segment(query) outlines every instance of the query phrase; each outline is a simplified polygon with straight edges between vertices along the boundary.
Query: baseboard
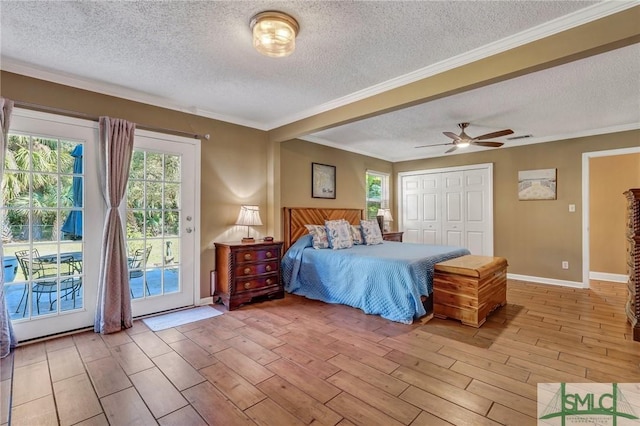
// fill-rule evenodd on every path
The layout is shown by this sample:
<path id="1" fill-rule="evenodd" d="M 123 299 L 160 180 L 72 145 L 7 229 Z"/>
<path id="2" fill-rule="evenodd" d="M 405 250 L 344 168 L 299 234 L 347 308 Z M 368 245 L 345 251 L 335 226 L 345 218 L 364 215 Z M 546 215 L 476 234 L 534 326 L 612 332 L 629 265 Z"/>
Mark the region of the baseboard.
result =
<path id="1" fill-rule="evenodd" d="M 576 282 L 572 281 L 562 280 L 540 277 L 515 274 L 508 273 L 506 278 L 511 279 L 524 281 L 560 286 L 578 288 L 586 288 L 582 282 Z"/>
<path id="2" fill-rule="evenodd" d="M 203 305 L 208 305 L 213 304 L 213 296 L 209 296 L 211 297 L 202 298 L 199 300 L 197 304 L 198 306 Z"/>
<path id="3" fill-rule="evenodd" d="M 591 271 L 589 274 L 589 279 L 602 281 L 622 283 L 628 283 L 629 276 L 622 274 L 617 274 L 601 272 L 595 272 Z"/>

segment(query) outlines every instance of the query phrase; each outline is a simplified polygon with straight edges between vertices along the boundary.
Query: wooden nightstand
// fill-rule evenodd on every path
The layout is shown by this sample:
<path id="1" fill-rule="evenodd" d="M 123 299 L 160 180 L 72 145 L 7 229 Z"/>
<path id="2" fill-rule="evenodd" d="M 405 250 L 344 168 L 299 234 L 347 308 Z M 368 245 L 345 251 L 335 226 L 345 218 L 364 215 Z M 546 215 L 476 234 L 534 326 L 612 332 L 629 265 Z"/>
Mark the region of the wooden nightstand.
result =
<path id="1" fill-rule="evenodd" d="M 402 242 L 403 236 L 403 232 L 385 232 L 381 235 L 383 236 L 383 240 L 390 241 Z"/>
<path id="2" fill-rule="evenodd" d="M 280 267 L 283 243 L 276 241 L 265 242 L 245 243 L 236 242 L 222 243 L 215 243 L 216 251 L 216 288 L 214 296 L 219 296 L 226 307 L 230 310 L 236 309 L 241 305 L 258 299 L 279 298 L 284 298 L 284 289 L 282 284 Z"/>

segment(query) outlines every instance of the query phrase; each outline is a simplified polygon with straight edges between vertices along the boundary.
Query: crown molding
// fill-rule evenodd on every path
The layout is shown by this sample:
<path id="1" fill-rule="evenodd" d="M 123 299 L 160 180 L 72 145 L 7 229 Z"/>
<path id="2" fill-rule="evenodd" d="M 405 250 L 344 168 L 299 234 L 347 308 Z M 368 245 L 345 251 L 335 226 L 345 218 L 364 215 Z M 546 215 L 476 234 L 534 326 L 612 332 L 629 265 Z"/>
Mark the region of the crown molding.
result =
<path id="1" fill-rule="evenodd" d="M 429 66 L 364 89 L 273 122 L 266 127 L 270 130 L 365 99 L 372 96 L 439 74 L 509 50 L 605 17 L 625 10 L 638 5 L 636 0 L 629 1 L 605 1 L 552 20 L 538 26 L 439 62 Z"/>
<path id="2" fill-rule="evenodd" d="M 386 161 L 393 162 L 393 161 L 386 158 L 377 154 L 373 154 L 369 152 L 362 150 L 355 149 L 347 146 L 343 146 L 337 143 L 323 139 L 323 138 L 307 135 L 307 136 L 295 138 L 301 140 L 313 143 L 338 149 L 342 151 L 350 152 L 361 155 Z"/>
<path id="3" fill-rule="evenodd" d="M 199 116 L 265 131 L 268 129 L 265 124 L 209 111 L 195 107 L 185 107 L 165 98 L 140 92 L 112 84 L 92 80 L 60 72 L 56 72 L 31 65 L 15 59 L 2 56 L 0 60 L 0 69 L 5 71 L 76 88 L 149 105 Z"/>
<path id="4" fill-rule="evenodd" d="M 609 127 L 551 136 L 527 139 L 522 142 L 518 141 L 517 145 L 509 146 L 505 146 L 498 149 L 506 149 L 520 147 L 526 145 L 544 143 L 586 137 L 637 130 L 640 130 L 640 123 L 633 123 L 622 125 Z M 444 156 L 443 152 L 432 154 L 425 153 L 409 156 L 397 158 L 389 158 L 361 150 L 353 149 L 318 137 L 310 136 L 296 138 L 298 139 L 330 147 L 394 163 L 399 162 L 418 160 L 422 160 L 430 158 L 435 158 Z M 470 150 L 459 150 L 454 153 L 447 154 L 447 156 L 467 154 L 485 151 L 481 148 Z"/>
<path id="5" fill-rule="evenodd" d="M 8 57 L 0 56 L 0 69 L 34 78 L 150 105 L 195 115 L 242 126 L 267 131 L 364 99 L 369 97 L 473 62 L 601 18 L 620 12 L 638 5 L 638 0 L 623 0 L 621 1 L 604 1 L 550 21 L 538 26 L 429 66 L 314 107 L 269 123 L 258 122 L 237 117 L 221 114 L 191 106 L 180 105 L 169 99 L 140 92 L 117 85 L 87 79 L 64 73 L 44 69 Z"/>

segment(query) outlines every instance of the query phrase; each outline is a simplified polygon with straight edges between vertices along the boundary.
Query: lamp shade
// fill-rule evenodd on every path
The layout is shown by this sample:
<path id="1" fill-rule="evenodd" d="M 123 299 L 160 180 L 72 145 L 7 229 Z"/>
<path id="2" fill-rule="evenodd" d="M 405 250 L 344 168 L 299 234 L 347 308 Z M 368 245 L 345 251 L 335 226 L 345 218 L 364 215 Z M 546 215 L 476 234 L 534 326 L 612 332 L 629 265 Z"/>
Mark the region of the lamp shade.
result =
<path id="1" fill-rule="evenodd" d="M 393 218 L 391 214 L 390 209 L 379 209 L 377 213 L 377 216 L 382 216 L 384 217 L 384 221 L 393 221 Z"/>
<path id="2" fill-rule="evenodd" d="M 253 17 L 250 22 L 250 26 L 253 34 L 253 44 L 255 49 L 262 54 L 271 57 L 284 57 L 290 55 L 295 49 L 295 40 L 299 30 L 299 26 L 296 20 L 285 13 L 273 11 L 266 11 L 258 14 Z"/>
<path id="3" fill-rule="evenodd" d="M 242 205 L 240 211 L 236 224 L 236 225 L 255 226 L 260 226 L 262 224 L 259 212 L 259 206 L 253 205 Z"/>

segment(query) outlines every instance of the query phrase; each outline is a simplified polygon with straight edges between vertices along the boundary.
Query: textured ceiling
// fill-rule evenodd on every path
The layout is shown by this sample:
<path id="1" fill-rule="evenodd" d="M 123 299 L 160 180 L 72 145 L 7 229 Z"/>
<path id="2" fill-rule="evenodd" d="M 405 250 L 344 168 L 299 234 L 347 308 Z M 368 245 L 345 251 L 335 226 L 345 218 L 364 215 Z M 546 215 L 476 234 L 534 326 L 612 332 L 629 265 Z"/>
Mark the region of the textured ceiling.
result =
<path id="1" fill-rule="evenodd" d="M 588 14 L 604 4 L 592 1 L 390 1 L 368 2 L 336 1 L 294 1 L 280 2 L 238 1 L 88 2 L 4 1 L 0 1 L 2 69 L 266 130 L 272 129 L 378 91 L 409 75 L 472 53 L 478 56 L 489 47 L 521 43 L 555 23 Z M 443 154 L 447 147 L 415 149 L 416 145 L 448 142 L 441 132 L 445 130 L 458 133 L 456 122 L 471 121 L 468 133 L 473 136 L 509 127 L 519 134 L 534 134 L 533 143 L 601 129 L 637 124 L 640 120 L 640 50 L 635 45 L 403 110 L 304 136 L 306 139 L 393 161 Z M 284 59 L 265 58 L 253 50 L 248 22 L 255 13 L 276 9 L 292 14 L 301 26 L 295 53 Z"/>

